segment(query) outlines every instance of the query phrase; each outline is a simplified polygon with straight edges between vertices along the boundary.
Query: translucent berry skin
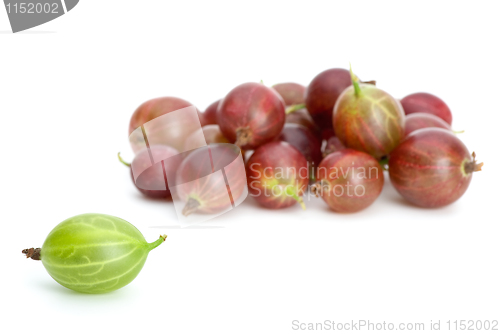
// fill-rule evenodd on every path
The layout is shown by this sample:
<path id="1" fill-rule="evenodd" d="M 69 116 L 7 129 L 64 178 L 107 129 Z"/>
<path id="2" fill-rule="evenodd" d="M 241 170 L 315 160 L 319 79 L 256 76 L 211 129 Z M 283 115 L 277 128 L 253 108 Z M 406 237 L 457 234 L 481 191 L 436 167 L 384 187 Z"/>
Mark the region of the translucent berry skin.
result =
<path id="1" fill-rule="evenodd" d="M 158 117 L 177 110 L 188 107 L 193 106 L 190 102 L 184 100 L 176 97 L 161 97 L 146 101 L 136 109 L 131 118 L 129 126 L 129 135 L 135 130 L 144 124 Z M 144 142 L 143 140 L 137 143 L 131 142 L 132 149 L 136 153 L 144 148 Z M 201 116 L 200 123 L 204 123 L 202 114 L 198 110 L 198 115 Z M 179 150 L 183 147 L 174 147 Z"/>
<path id="2" fill-rule="evenodd" d="M 447 130 L 452 131 L 451 126 L 446 122 L 442 119 L 432 114 L 426 113 L 413 113 L 405 117 L 405 137 L 412 133 L 414 131 L 425 128 L 442 128 Z"/>
<path id="3" fill-rule="evenodd" d="M 350 149 L 343 149 L 343 150 L 332 153 L 325 157 L 317 169 L 317 184 L 319 188 L 317 192 L 333 211 L 344 213 L 351 213 L 360 211 L 371 205 L 379 196 L 382 190 L 384 182 L 384 177 L 383 170 L 377 160 L 366 153 Z"/>
<path id="4" fill-rule="evenodd" d="M 173 111 L 187 107 L 192 106 L 190 102 L 184 100 L 176 97 L 162 97 L 149 100 L 140 105 L 135 111 L 132 116 L 130 121 L 129 128 L 129 135 L 136 129 L 141 126 L 145 123 L 153 119 Z"/>
<path id="5" fill-rule="evenodd" d="M 348 87 L 352 85 L 350 72 L 347 70 L 339 68 L 334 68 L 323 71 L 316 76 L 307 87 L 305 95 L 305 101 L 306 107 L 318 126 L 322 129 L 327 129 L 332 128 L 332 111 L 337 100 L 343 91 Z"/>
<path id="6" fill-rule="evenodd" d="M 314 175 L 311 175 L 312 168 L 318 166 L 322 159 L 321 143 L 314 134 L 310 132 L 307 128 L 301 125 L 295 124 L 285 124 L 283 129 L 277 140 L 283 141 L 288 143 L 295 147 L 305 157 L 309 164 L 310 170 L 310 177 L 314 178 Z"/>
<path id="7" fill-rule="evenodd" d="M 238 86 L 229 92 L 227 96 L 223 99 L 217 111 L 217 120 L 222 132 L 230 142 L 235 142 L 241 149 L 254 149 L 267 142 L 275 138 L 282 130 L 285 120 L 285 106 L 283 100 L 275 90 L 267 87 L 259 83 L 246 83 Z"/>
<path id="8" fill-rule="evenodd" d="M 205 110 L 203 114 L 204 124 L 202 125 L 213 125 L 217 124 L 217 111 L 219 104 L 221 100 L 217 100 L 208 106 L 206 110 Z"/>
<path id="9" fill-rule="evenodd" d="M 41 260 L 47 271 L 54 280 L 65 287 L 78 292 L 95 294 L 110 292 L 126 286 L 138 275 L 145 263 L 149 252 L 163 242 L 163 237 L 152 243 L 147 243 L 144 237 L 133 225 L 122 219 L 113 216 L 101 214 L 82 214 L 68 219 L 57 225 L 48 235 L 41 249 Z"/>
<path id="10" fill-rule="evenodd" d="M 170 198 L 171 194 L 168 185 L 165 181 L 165 176 L 159 172 L 160 168 L 151 167 L 143 171 L 135 181 L 132 168 L 130 168 L 132 181 L 138 190 L 144 195 L 150 198 Z M 150 155 L 147 148 L 139 152 L 135 157 L 132 165 L 136 166 L 142 170 L 146 167 L 151 165 Z M 150 148 L 153 156 L 160 156 L 167 158 L 178 154 L 178 151 L 168 146 L 155 145 Z M 153 189 L 158 189 L 165 186 L 166 190 L 150 190 Z M 170 166 L 165 165 L 165 169 Z"/>
<path id="11" fill-rule="evenodd" d="M 304 98 L 306 87 L 300 84 L 291 82 L 281 83 L 271 87 L 278 92 L 284 101 L 286 106 L 288 106 L 305 103 L 305 98 Z"/>
<path id="12" fill-rule="evenodd" d="M 451 125 L 452 123 L 452 115 L 451 111 L 444 101 L 438 97 L 434 95 L 427 93 L 420 92 L 422 93 L 417 93 L 411 94 L 405 97 L 400 101 L 406 114 L 421 113 L 421 112 L 426 113 L 432 114 L 439 117 Z"/>
<path id="13" fill-rule="evenodd" d="M 178 169 L 176 177 L 177 190 L 180 198 L 184 203 L 188 203 L 193 200 L 197 202 L 197 207 L 183 214 L 186 216 L 192 213 L 205 214 L 214 214 L 219 213 L 228 205 L 227 198 L 227 192 L 220 193 L 213 191 L 229 185 L 233 202 L 238 202 L 244 193 L 246 184 L 244 169 L 242 168 L 243 173 L 239 174 L 239 166 L 231 163 L 240 155 L 240 150 L 235 145 L 221 144 L 219 143 L 195 150 L 185 157 Z M 208 177 L 213 173 L 221 170 L 224 169 L 227 180 L 227 184 L 223 178 Z"/>
<path id="14" fill-rule="evenodd" d="M 249 159 L 246 164 L 247 170 L 247 179 L 249 192 L 252 196 L 261 206 L 272 209 L 279 209 L 289 207 L 299 202 L 304 208 L 303 201 L 301 197 L 307 188 L 309 182 L 307 160 L 295 147 L 288 143 L 280 141 L 276 141 L 264 145 L 258 148 Z M 289 169 L 289 173 L 285 172 Z"/>
<path id="15" fill-rule="evenodd" d="M 472 161 L 470 153 L 462 142 L 451 132 L 443 129 L 435 128 L 428 128 L 415 131 L 400 144 L 391 154 L 389 160 L 389 173 L 391 181 L 396 190 L 408 201 L 420 207 L 431 208 L 441 207 L 454 202 L 464 194 L 472 180 L 472 171 L 466 171 L 465 164 Z"/>
<path id="16" fill-rule="evenodd" d="M 194 144 L 199 143 L 199 139 L 200 135 L 199 132 L 202 132 L 205 139 L 207 145 L 211 144 L 220 143 L 229 143 L 229 141 L 222 133 L 219 126 L 215 124 L 209 124 L 211 125 L 206 125 L 202 127 L 203 128 L 197 131 L 187 138 L 185 144 L 185 149 L 187 150 L 191 149 L 197 146 Z"/>
<path id="17" fill-rule="evenodd" d="M 334 108 L 334 119 L 333 123 L 336 135 L 346 147 L 368 153 L 378 159 L 388 155 L 404 139 L 404 113 L 400 103 L 389 94 L 373 85 L 369 84 L 360 84 L 360 92 L 357 96 L 353 86 L 346 89 L 339 98 Z"/>

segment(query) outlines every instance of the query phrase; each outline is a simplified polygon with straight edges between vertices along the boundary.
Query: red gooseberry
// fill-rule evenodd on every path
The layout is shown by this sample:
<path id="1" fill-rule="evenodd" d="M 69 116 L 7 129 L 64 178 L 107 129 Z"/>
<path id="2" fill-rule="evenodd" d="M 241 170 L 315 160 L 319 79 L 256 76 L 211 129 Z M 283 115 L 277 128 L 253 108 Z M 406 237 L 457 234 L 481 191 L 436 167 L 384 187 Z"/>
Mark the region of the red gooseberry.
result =
<path id="1" fill-rule="evenodd" d="M 247 161 L 247 177 L 249 192 L 259 204 L 265 207 L 275 209 L 290 207 L 298 202 L 305 210 L 305 205 L 302 197 L 307 187 L 309 179 L 308 174 L 307 160 L 297 149 L 290 144 L 282 141 L 275 141 L 259 147 Z"/>
<path id="2" fill-rule="evenodd" d="M 218 107 L 221 100 L 218 100 L 209 105 L 202 115 L 203 115 L 204 123 L 203 125 L 208 125 L 217 124 L 217 117 L 216 119 L 217 111 Z"/>
<path id="3" fill-rule="evenodd" d="M 407 136 L 414 131 L 425 128 L 442 128 L 447 130 L 452 131 L 451 126 L 446 122 L 442 119 L 432 114 L 426 113 L 413 113 L 406 116 L 405 119 L 405 136 Z"/>
<path id="4" fill-rule="evenodd" d="M 420 113 L 422 112 L 432 114 L 439 117 L 451 125 L 452 123 L 452 114 L 450 109 L 443 100 L 436 96 L 428 93 L 417 93 L 411 94 L 405 97 L 400 101 L 406 114 Z"/>
<path id="5" fill-rule="evenodd" d="M 273 89 L 269 88 L 262 84 L 258 83 L 246 83 L 236 87 L 228 93 L 219 106 L 217 112 L 217 120 L 222 132 L 229 141 L 234 143 L 242 149 L 254 149 L 267 142 L 275 138 L 282 130 L 285 120 L 285 107 L 282 97 Z"/>
<path id="6" fill-rule="evenodd" d="M 384 182 L 383 170 L 377 160 L 366 153 L 349 149 L 343 149 L 343 150 L 332 153 L 325 157 L 316 170 L 317 176 L 317 181 L 311 190 L 317 196 L 321 196 L 333 211 L 345 213 L 350 213 L 359 211 L 371 205 L 378 197 L 382 190 Z"/>
<path id="7" fill-rule="evenodd" d="M 304 97 L 306 87 L 300 84 L 291 82 L 281 83 L 275 85 L 271 87 L 278 92 L 284 101 L 286 106 L 290 106 L 295 105 L 302 104 L 305 102 Z"/>
<path id="8" fill-rule="evenodd" d="M 310 132 L 307 128 L 301 125 L 286 123 L 278 139 L 278 140 L 286 142 L 292 145 L 305 157 L 308 163 L 310 172 L 309 175 L 313 180 L 315 176 L 313 173 L 314 168 L 318 166 L 322 159 L 321 143 L 314 134 Z"/>
<path id="9" fill-rule="evenodd" d="M 332 111 L 338 98 L 345 89 L 352 85 L 349 71 L 341 68 L 332 68 L 319 73 L 310 83 L 307 88 L 305 94 L 305 104 L 307 109 L 317 124 L 322 129 L 327 129 L 332 128 Z"/>
<path id="10" fill-rule="evenodd" d="M 389 156 L 389 173 L 391 181 L 396 190 L 408 201 L 420 207 L 431 208 L 444 206 L 454 202 L 464 194 L 470 184 L 473 172 L 480 171 L 483 164 L 476 162 L 474 153 L 471 155 L 464 144 L 450 131 L 438 128 L 426 128 L 412 132 Z"/>
<path id="11" fill-rule="evenodd" d="M 125 162 L 118 153 L 119 160 L 126 166 L 130 167 L 131 177 L 134 184 L 139 191 L 146 196 L 152 198 L 169 198 L 171 195 L 163 168 L 169 168 L 169 166 L 161 163 L 152 164 L 151 156 L 161 156 L 166 158 L 178 155 L 179 152 L 172 147 L 160 145 L 155 145 L 138 152 L 131 164 L 126 162 Z M 143 171 L 135 178 L 134 174 L 133 170 Z"/>

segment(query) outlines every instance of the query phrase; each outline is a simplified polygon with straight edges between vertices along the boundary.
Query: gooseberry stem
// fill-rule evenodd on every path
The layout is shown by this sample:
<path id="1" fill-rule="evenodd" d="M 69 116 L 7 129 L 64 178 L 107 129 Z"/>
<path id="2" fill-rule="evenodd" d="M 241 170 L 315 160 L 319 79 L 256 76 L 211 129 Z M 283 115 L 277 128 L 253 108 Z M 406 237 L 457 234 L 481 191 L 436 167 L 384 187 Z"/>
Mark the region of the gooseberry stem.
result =
<path id="1" fill-rule="evenodd" d="M 160 245 L 166 240 L 167 236 L 168 235 L 160 235 L 160 237 L 155 241 L 151 243 L 148 243 L 147 247 L 148 249 L 148 251 L 150 251 L 154 249 Z"/>
<path id="2" fill-rule="evenodd" d="M 30 249 L 26 249 L 22 250 L 22 253 L 26 255 L 27 258 L 31 258 L 33 260 L 40 260 L 41 254 L 41 248 L 28 248 Z"/>
<path id="3" fill-rule="evenodd" d="M 465 130 L 457 131 L 453 130 L 451 131 L 455 134 L 461 134 L 465 132 Z"/>
<path id="4" fill-rule="evenodd" d="M 353 73 L 351 64 L 350 63 L 350 68 L 351 80 L 354 87 L 355 92 L 355 96 L 358 97 L 361 95 L 361 90 L 359 84 L 359 80 L 357 76 Z"/>
<path id="5" fill-rule="evenodd" d="M 125 166 L 130 167 L 131 165 L 131 164 L 124 161 L 121 156 L 120 152 L 118 152 L 118 157 L 119 161 L 125 165 Z"/>
<path id="6" fill-rule="evenodd" d="M 301 197 L 296 194 L 292 194 L 292 196 L 300 205 L 303 210 L 306 210 L 306 207 L 302 197 Z"/>
<path id="7" fill-rule="evenodd" d="M 376 80 L 374 80 L 364 81 L 360 80 L 360 83 L 366 84 L 370 84 L 376 86 Z"/>
<path id="8" fill-rule="evenodd" d="M 465 162 L 463 167 L 465 172 L 465 173 L 469 174 L 475 172 L 481 171 L 484 164 L 485 163 L 477 163 L 476 159 L 476 155 L 474 151 L 472 154 L 472 161 Z"/>
<path id="9" fill-rule="evenodd" d="M 297 191 L 294 187 L 293 189 L 288 187 L 286 189 L 286 193 L 297 201 L 300 205 L 303 210 L 307 209 L 306 208 L 303 198 L 297 194 Z"/>
<path id="10" fill-rule="evenodd" d="M 304 104 L 294 104 L 296 105 L 291 105 L 286 108 L 285 113 L 286 114 L 288 115 L 289 114 L 301 109 L 303 109 L 307 106 Z"/>

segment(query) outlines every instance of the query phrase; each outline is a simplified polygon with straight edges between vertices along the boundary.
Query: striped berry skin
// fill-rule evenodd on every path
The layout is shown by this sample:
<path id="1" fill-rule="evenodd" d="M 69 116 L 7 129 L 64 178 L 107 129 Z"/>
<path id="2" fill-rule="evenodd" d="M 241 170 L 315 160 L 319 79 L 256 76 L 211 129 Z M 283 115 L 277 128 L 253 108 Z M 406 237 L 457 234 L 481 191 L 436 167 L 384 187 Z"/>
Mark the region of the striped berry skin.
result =
<path id="1" fill-rule="evenodd" d="M 209 124 L 211 125 L 206 125 L 199 129 L 186 139 L 185 146 L 185 151 L 188 151 L 199 144 L 200 138 L 202 136 L 204 137 L 206 144 L 225 143 L 230 143 L 222 133 L 219 126 L 215 124 Z"/>
<path id="2" fill-rule="evenodd" d="M 130 121 L 129 128 L 129 135 L 136 129 L 153 119 L 173 111 L 192 106 L 190 102 L 184 100 L 176 97 L 162 97 L 149 100 L 140 105 L 135 111 L 132 116 Z"/>
<path id="3" fill-rule="evenodd" d="M 432 114 L 439 117 L 451 125 L 452 123 L 452 115 L 451 111 L 444 101 L 438 97 L 434 95 L 427 93 L 420 92 L 422 93 L 417 93 L 411 94 L 405 97 L 400 101 L 402 105 L 406 115 L 422 112 Z"/>
<path id="4" fill-rule="evenodd" d="M 154 155 L 166 158 L 180 154 L 177 150 L 168 146 L 157 145 L 151 146 L 150 150 L 144 149 L 136 155 L 132 164 L 141 170 L 145 170 L 135 179 L 132 168 L 130 168 L 132 181 L 138 190 L 147 197 L 152 198 L 170 198 L 171 194 L 170 190 L 163 174 L 159 168 L 155 167 L 151 167 L 150 152 Z M 165 164 L 165 168 L 169 169 L 169 166 Z M 158 189 L 166 188 L 163 190 L 158 190 Z"/>
<path id="5" fill-rule="evenodd" d="M 414 131 L 425 128 L 442 128 L 447 130 L 452 131 L 451 126 L 446 122 L 442 119 L 432 114 L 426 113 L 413 113 L 405 117 L 405 136 L 407 136 Z"/>
<path id="6" fill-rule="evenodd" d="M 400 144 L 391 154 L 389 160 L 389 173 L 391 181 L 396 190 L 408 201 L 420 207 L 431 208 L 441 207 L 452 203 L 459 199 L 466 191 L 471 181 L 473 172 L 481 169 L 482 165 L 475 162 L 475 154 L 471 155 L 463 143 L 450 131 L 437 128 L 428 128 L 415 131 Z"/>
<path id="7" fill-rule="evenodd" d="M 131 118 L 129 125 L 129 136 L 135 130 L 153 119 L 177 110 L 194 106 L 189 102 L 176 97 L 161 97 L 146 101 L 135 110 Z M 152 138 L 157 138 L 156 142 L 161 142 L 169 145 L 180 151 L 182 150 L 183 146 L 174 139 L 178 137 L 180 138 L 184 138 L 188 135 L 180 136 L 180 134 L 184 132 L 179 128 L 179 134 L 175 134 L 175 132 L 164 130 L 163 125 L 159 128 L 155 128 L 154 131 L 148 133 L 148 141 Z M 133 138 L 130 143 L 134 152 L 137 153 L 145 147 L 145 142 L 143 138 Z M 197 110 L 202 126 L 204 122 L 203 114 Z M 161 141 L 157 139 L 161 137 Z"/>
<path id="8" fill-rule="evenodd" d="M 399 102 L 390 95 L 384 91 L 371 84 L 359 84 L 360 92 L 356 93 L 354 86 L 349 87 L 341 94 L 334 108 L 334 119 L 333 123 L 336 135 L 346 147 L 365 152 L 373 156 L 378 159 L 388 155 L 395 147 L 397 147 L 404 137 L 404 112 Z"/>
<path id="9" fill-rule="evenodd" d="M 276 209 L 289 207 L 299 202 L 304 210 L 305 206 L 302 196 L 307 188 L 309 181 L 309 174 L 307 160 L 297 149 L 290 144 L 282 141 L 276 141 L 264 145 L 258 148 L 252 155 L 247 162 L 247 180 L 250 193 L 260 205 L 267 208 Z"/>
<path id="10" fill-rule="evenodd" d="M 348 70 L 340 68 L 331 68 L 320 73 L 311 81 L 306 90 L 305 97 L 305 101 L 306 107 L 312 117 L 321 129 L 332 129 L 332 111 L 337 100 L 343 91 L 348 87 L 352 85 L 350 72 Z"/>
<path id="11" fill-rule="evenodd" d="M 231 201 L 237 203 L 244 194 L 246 184 L 246 180 L 243 162 L 240 165 L 232 163 L 240 156 L 240 149 L 234 145 L 218 143 L 199 148 L 189 153 L 184 159 L 180 165 L 176 173 L 176 187 L 179 197 L 185 204 L 182 212 L 184 216 L 188 216 L 194 213 L 201 214 L 217 214 L 225 210 L 230 204 L 228 200 L 228 193 L 230 193 Z M 222 174 L 221 170 L 225 171 L 225 179 Z"/>
<path id="12" fill-rule="evenodd" d="M 222 132 L 229 141 L 234 143 L 242 149 L 254 149 L 275 138 L 281 131 L 285 122 L 285 107 L 284 102 L 280 95 L 273 89 L 265 86 L 259 83 L 246 83 L 236 87 L 228 93 L 219 106 L 217 113 L 217 120 Z"/>
<path id="13" fill-rule="evenodd" d="M 316 170 L 317 175 L 316 177 L 317 181 L 312 190 L 317 196 L 321 196 L 333 211 L 341 213 L 351 213 L 360 211 L 368 207 L 377 199 L 381 192 L 384 184 L 384 177 L 383 170 L 377 160 L 366 153 L 350 149 L 342 149 L 342 150 L 332 153 L 325 157 Z"/>
<path id="14" fill-rule="evenodd" d="M 40 259 L 47 271 L 54 280 L 65 287 L 78 292 L 95 294 L 114 291 L 130 283 L 138 275 L 145 263 L 149 252 L 161 244 L 167 236 L 163 236 L 154 242 L 148 244 L 140 231 L 127 221 L 110 215 L 88 213 L 75 216 L 64 221 L 55 227 L 48 235 L 40 251 Z"/>

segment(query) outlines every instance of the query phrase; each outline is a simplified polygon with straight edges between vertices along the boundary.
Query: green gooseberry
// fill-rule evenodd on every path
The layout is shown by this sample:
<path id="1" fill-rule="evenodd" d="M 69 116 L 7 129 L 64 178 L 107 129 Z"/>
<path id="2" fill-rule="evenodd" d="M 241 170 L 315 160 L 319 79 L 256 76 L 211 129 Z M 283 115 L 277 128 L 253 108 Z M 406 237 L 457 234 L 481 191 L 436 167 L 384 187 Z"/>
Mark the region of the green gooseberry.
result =
<path id="1" fill-rule="evenodd" d="M 72 217 L 60 223 L 50 232 L 41 248 L 22 250 L 27 257 L 36 260 L 41 260 L 47 271 L 54 280 L 65 287 L 78 292 L 95 294 L 110 292 L 123 287 L 131 282 L 140 273 L 150 251 L 165 241 L 167 235 L 162 235 L 159 239 L 151 243 L 147 243 L 144 237 L 136 227 L 121 218 L 103 214 L 88 213 Z"/>

